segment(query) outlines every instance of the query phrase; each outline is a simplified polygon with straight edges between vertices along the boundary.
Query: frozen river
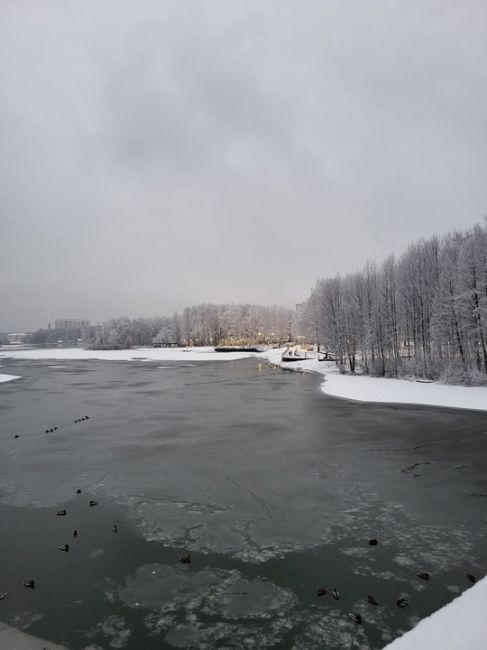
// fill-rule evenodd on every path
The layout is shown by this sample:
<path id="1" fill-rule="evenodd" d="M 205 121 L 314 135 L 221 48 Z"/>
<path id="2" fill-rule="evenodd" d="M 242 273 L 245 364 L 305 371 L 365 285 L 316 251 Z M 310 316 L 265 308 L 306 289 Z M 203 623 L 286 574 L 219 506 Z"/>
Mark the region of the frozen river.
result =
<path id="1" fill-rule="evenodd" d="M 308 649 L 378 648 L 470 586 L 466 574 L 483 577 L 487 559 L 485 540 L 487 497 L 487 414 L 425 407 L 357 404 L 322 395 L 317 376 L 281 372 L 252 359 L 217 363 L 14 360 L 3 359 L 1 372 L 22 377 L 0 386 L 0 552 L 0 591 L 9 593 L 0 603 L 0 620 L 69 648 L 281 648 Z M 356 624 L 347 616 L 350 611 L 361 615 L 362 624 Z M 25 579 L 35 579 L 35 590 L 22 586 Z M 409 601 L 404 609 L 395 605 L 400 596 Z M 432 574 L 428 582 L 417 577 L 418 571 Z M 191 564 L 177 561 L 191 552 Z M 339 601 L 331 597 L 333 587 L 341 593 Z M 381 604 L 368 604 L 369 593 Z M 68 553 L 57 547 L 69 543 Z M 329 591 L 318 597 L 320 587 Z"/>

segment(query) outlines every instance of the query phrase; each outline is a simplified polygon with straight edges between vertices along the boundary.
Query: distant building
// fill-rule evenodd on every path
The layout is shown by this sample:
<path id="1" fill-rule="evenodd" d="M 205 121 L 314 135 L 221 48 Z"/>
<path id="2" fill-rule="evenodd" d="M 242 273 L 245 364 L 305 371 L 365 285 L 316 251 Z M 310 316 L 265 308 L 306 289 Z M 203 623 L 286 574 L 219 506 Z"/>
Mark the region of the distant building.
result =
<path id="1" fill-rule="evenodd" d="M 10 344 L 19 344 L 23 343 L 27 335 L 26 333 L 15 332 L 13 333 L 8 333 L 7 336 L 7 340 L 8 338 Z"/>
<path id="2" fill-rule="evenodd" d="M 89 320 L 75 319 L 55 319 L 55 329 L 75 329 L 88 328 L 92 325 Z"/>

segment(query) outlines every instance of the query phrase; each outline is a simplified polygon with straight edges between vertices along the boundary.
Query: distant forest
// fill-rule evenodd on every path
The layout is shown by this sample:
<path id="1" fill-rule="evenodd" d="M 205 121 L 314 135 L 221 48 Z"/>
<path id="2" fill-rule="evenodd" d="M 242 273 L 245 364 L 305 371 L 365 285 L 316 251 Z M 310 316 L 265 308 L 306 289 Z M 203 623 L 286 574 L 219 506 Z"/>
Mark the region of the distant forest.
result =
<path id="1" fill-rule="evenodd" d="M 131 319 L 124 317 L 109 320 L 100 327 L 92 329 L 85 337 L 85 342 L 93 349 L 119 349 L 142 345 L 175 346 L 190 345 L 194 346 L 215 345 L 243 345 L 253 343 L 277 343 L 290 340 L 293 321 L 293 311 L 279 306 L 265 307 L 247 304 L 214 305 L 210 304 L 199 304 L 184 309 L 180 314 L 176 313 L 172 316 L 146 319 Z"/>
<path id="2" fill-rule="evenodd" d="M 414 243 L 397 259 L 390 255 L 380 266 L 369 261 L 362 271 L 332 278 L 319 279 L 309 297 L 300 310 L 298 327 L 300 332 L 324 348 L 335 353 L 341 369 L 353 373 L 358 370 L 376 376 L 404 376 L 409 374 L 451 383 L 483 384 L 487 382 L 487 219 L 484 227 L 478 225 L 467 231 L 451 233 L 441 238 L 435 237 Z"/>
<path id="3" fill-rule="evenodd" d="M 131 319 L 125 316 L 111 319 L 98 326 L 80 329 L 41 329 L 29 335 L 25 342 L 36 344 L 53 344 L 57 343 L 70 344 L 82 341 L 84 345 L 92 349 L 126 349 L 136 346 L 204 346 L 227 345 L 268 344 L 282 343 L 291 340 L 294 315 L 292 310 L 278 306 L 266 307 L 248 304 L 232 304 L 224 305 L 200 304 L 185 308 L 181 313 L 176 313 L 168 317 L 160 317 Z"/>

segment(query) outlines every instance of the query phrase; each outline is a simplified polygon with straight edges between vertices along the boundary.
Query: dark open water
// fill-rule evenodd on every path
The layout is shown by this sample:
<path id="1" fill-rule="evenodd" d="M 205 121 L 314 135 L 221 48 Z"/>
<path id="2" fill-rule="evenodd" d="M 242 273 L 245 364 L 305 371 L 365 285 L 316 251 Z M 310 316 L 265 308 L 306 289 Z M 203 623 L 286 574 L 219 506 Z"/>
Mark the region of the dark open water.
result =
<path id="1" fill-rule="evenodd" d="M 467 572 L 482 577 L 487 563 L 487 415 L 457 410 L 358 404 L 323 396 L 316 376 L 280 372 L 250 359 L 236 362 L 194 363 L 2 360 L 1 372 L 22 375 L 20 380 L 0 385 L 0 592 L 8 591 L 7 599 L 0 601 L 0 620 L 71 648 L 238 648 L 321 649 L 378 648 L 468 588 Z M 347 617 L 350 610 L 362 614 L 363 624 L 358 626 Z M 28 577 L 36 580 L 35 590 L 26 589 L 20 582 Z M 429 583 L 416 578 L 418 570 L 432 573 Z M 400 595 L 411 601 L 404 610 L 395 606 Z M 177 559 L 191 551 L 192 564 L 182 565 Z M 377 607 L 367 604 L 368 593 L 382 603 Z M 334 586 L 341 592 L 339 602 L 329 595 Z M 315 593 L 322 586 L 330 592 L 320 599 Z M 58 551 L 57 545 L 69 543 L 69 552 Z M 67 509 L 67 517 L 55 516 L 60 507 Z M 373 548 L 367 541 L 374 536 L 380 542 Z M 91 418 L 74 425 L 74 420 L 86 415 Z M 45 428 L 59 427 L 46 435 Z"/>

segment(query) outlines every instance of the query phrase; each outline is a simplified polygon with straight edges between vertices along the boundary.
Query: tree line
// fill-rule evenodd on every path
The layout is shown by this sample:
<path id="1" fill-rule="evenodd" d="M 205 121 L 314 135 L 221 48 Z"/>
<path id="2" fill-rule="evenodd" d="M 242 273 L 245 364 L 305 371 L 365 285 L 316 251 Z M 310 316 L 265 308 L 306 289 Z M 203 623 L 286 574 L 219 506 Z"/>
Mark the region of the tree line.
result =
<path id="1" fill-rule="evenodd" d="M 397 259 L 391 254 L 381 265 L 369 261 L 360 272 L 318 280 L 309 297 L 300 310 L 298 326 L 301 334 L 314 341 L 321 347 L 335 353 L 341 371 L 360 372 L 376 376 L 404 376 L 409 374 L 452 383 L 487 383 L 487 223 L 483 226 L 477 225 L 471 229 L 415 242 Z"/>
<path id="2" fill-rule="evenodd" d="M 100 326 L 93 327 L 85 335 L 84 343 L 93 349 L 126 349 L 135 346 L 151 345 L 162 346 L 186 346 L 243 345 L 285 342 L 290 340 L 294 314 L 292 310 L 277 306 L 267 307 L 249 304 L 230 304 L 224 305 L 200 304 L 185 308 L 181 313 L 176 313 L 169 317 L 142 318 L 134 319 L 123 317 L 111 319 Z"/>

